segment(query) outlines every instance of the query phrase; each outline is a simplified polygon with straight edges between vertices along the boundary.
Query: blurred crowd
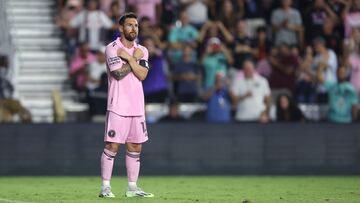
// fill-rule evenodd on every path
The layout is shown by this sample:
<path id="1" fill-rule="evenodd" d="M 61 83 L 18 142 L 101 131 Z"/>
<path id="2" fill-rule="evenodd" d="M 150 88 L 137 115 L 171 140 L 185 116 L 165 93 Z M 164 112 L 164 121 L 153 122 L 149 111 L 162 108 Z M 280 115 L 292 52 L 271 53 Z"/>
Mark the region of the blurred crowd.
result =
<path id="1" fill-rule="evenodd" d="M 134 12 L 138 15 L 139 29 L 138 42 L 149 49 L 149 62 L 151 69 L 147 78 L 143 83 L 146 103 L 169 103 L 171 112 L 164 120 L 185 120 L 172 115 L 180 103 L 203 103 L 208 105 L 202 119 L 213 122 L 252 121 L 268 122 L 272 120 L 281 121 L 307 121 L 297 104 L 325 104 L 329 105 L 328 120 L 335 122 L 349 123 L 357 120 L 360 86 L 360 0 L 162 0 L 58 0 L 58 13 L 55 19 L 56 24 L 61 27 L 68 56 L 70 81 L 73 88 L 78 92 L 83 101 L 89 103 L 91 115 L 105 113 L 107 84 L 104 46 L 119 37 L 118 20 L 123 12 Z"/>

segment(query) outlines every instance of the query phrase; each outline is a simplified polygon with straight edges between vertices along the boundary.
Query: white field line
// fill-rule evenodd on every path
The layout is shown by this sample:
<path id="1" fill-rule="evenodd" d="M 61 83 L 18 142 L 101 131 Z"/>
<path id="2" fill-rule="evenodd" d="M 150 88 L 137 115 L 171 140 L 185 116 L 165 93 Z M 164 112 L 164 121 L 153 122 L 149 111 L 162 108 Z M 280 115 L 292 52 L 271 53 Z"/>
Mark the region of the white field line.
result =
<path id="1" fill-rule="evenodd" d="M 33 203 L 31 202 L 20 201 L 8 199 L 2 198 L 0 196 L 0 202 L 16 203 Z"/>

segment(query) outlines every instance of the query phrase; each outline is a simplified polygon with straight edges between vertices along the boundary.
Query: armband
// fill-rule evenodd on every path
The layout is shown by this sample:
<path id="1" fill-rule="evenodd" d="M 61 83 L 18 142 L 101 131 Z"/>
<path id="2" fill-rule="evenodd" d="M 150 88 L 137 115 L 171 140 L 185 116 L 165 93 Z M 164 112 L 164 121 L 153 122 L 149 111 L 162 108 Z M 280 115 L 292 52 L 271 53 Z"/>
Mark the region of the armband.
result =
<path id="1" fill-rule="evenodd" d="M 150 68 L 148 62 L 148 61 L 142 59 L 139 61 L 139 65 L 140 65 L 145 68 L 149 70 Z"/>

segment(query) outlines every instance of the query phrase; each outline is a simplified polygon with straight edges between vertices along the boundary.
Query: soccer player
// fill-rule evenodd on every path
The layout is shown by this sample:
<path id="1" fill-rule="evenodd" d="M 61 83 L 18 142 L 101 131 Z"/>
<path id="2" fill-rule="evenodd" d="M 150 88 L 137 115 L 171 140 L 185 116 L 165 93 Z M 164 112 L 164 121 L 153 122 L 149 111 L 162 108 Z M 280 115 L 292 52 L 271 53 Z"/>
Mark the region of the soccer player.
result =
<path id="1" fill-rule="evenodd" d="M 119 150 L 120 144 L 126 144 L 127 149 L 126 156 L 126 164 L 128 180 L 128 189 L 125 195 L 127 197 L 153 197 L 153 194 L 142 191 L 136 184 L 139 175 L 140 165 L 140 154 L 142 147 L 142 143 L 148 140 L 147 132 L 144 113 L 144 99 L 142 82 L 146 77 L 149 69 L 148 62 L 148 50 L 134 41 L 138 35 L 138 25 L 136 13 L 126 13 L 119 19 L 119 29 L 122 37 L 117 39 L 106 46 L 106 53 L 108 77 L 108 91 L 107 112 L 104 137 L 105 147 L 101 157 L 101 167 L 102 185 L 99 197 L 116 197 L 111 191 L 110 181 L 112 173 L 114 158 Z"/>

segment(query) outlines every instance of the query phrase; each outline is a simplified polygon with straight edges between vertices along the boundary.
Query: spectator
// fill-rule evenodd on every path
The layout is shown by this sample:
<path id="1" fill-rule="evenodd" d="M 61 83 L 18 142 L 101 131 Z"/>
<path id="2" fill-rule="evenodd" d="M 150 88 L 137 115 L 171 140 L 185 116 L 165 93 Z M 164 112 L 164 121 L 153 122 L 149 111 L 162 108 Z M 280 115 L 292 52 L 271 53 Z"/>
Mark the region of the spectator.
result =
<path id="1" fill-rule="evenodd" d="M 222 0 L 215 0 L 209 1 L 210 0 L 206 1 L 207 6 L 208 8 L 208 12 L 209 20 L 214 21 L 219 20 L 219 8 L 222 8 L 222 4 L 226 1 Z M 232 6 L 231 9 L 233 8 Z"/>
<path id="2" fill-rule="evenodd" d="M 303 44 L 303 35 L 302 20 L 299 12 L 297 9 L 291 8 L 292 0 L 282 0 L 282 7 L 272 12 L 271 18 L 271 22 L 273 30 L 275 34 L 275 45 L 279 45 L 283 43 L 290 45 L 299 45 L 301 48 Z"/>
<path id="3" fill-rule="evenodd" d="M 276 106 L 276 121 L 281 122 L 292 122 L 305 121 L 305 118 L 302 112 L 298 107 L 297 105 L 290 96 L 291 95 L 285 94 L 281 94 L 277 97 Z"/>
<path id="4" fill-rule="evenodd" d="M 360 28 L 360 0 L 347 1 L 345 0 L 340 0 L 337 2 L 343 3 L 345 6 L 342 15 L 344 22 L 345 32 L 345 36 L 346 38 L 350 37 L 350 35 L 352 31 L 352 29 L 356 28 Z"/>
<path id="5" fill-rule="evenodd" d="M 349 38 L 344 40 L 343 45 L 343 60 L 344 62 L 347 61 L 348 57 L 352 54 L 357 52 L 358 46 L 360 43 L 360 28 L 353 28 L 351 34 Z"/>
<path id="6" fill-rule="evenodd" d="M 179 110 L 179 103 L 176 99 L 172 98 L 169 103 L 169 111 L 168 115 L 165 116 L 158 120 L 161 122 L 181 122 L 186 121 L 186 119 L 180 115 Z"/>
<path id="7" fill-rule="evenodd" d="M 254 47 L 253 49 L 253 53 L 256 59 L 260 61 L 261 60 L 266 58 L 269 54 L 272 47 L 272 43 L 268 37 L 267 29 L 265 26 L 261 26 L 256 29 L 256 38 L 255 38 L 252 46 Z"/>
<path id="8" fill-rule="evenodd" d="M 196 41 L 198 37 L 198 32 L 195 27 L 189 24 L 189 22 L 187 14 L 184 10 L 180 14 L 180 19 L 181 20 L 177 21 L 176 26 L 171 29 L 169 35 L 168 34 L 169 48 L 169 58 L 171 63 L 173 64 L 181 60 L 183 43 L 187 43 L 190 44 L 194 49 L 197 46 Z M 195 51 L 194 54 L 195 56 Z"/>
<path id="9" fill-rule="evenodd" d="M 343 34 L 338 31 L 340 30 L 335 28 L 336 25 L 334 21 L 330 19 L 326 19 L 323 26 L 323 36 L 326 42 L 326 46 L 332 50 L 333 50 L 340 56 L 338 57 L 339 59 L 343 51 L 342 49 L 343 41 L 342 43 L 343 35 Z"/>
<path id="10" fill-rule="evenodd" d="M 147 78 L 143 81 L 143 85 L 145 97 L 145 101 L 148 103 L 159 102 L 163 103 L 168 95 L 168 85 L 167 78 L 165 74 L 166 70 L 166 61 L 164 55 L 164 51 L 155 45 L 153 38 L 148 37 L 143 40 L 144 46 L 148 49 L 149 55 L 149 65 L 151 69 L 148 73 Z"/>
<path id="11" fill-rule="evenodd" d="M 233 63 L 233 59 L 230 52 L 221 42 L 218 38 L 210 38 L 207 44 L 206 50 L 202 57 L 201 61 L 204 68 L 204 87 L 207 88 L 214 87 L 215 83 L 216 74 L 220 72 L 226 74 L 227 72 L 228 66 L 232 64 Z"/>
<path id="12" fill-rule="evenodd" d="M 104 12 L 107 13 L 111 12 L 111 8 L 113 4 L 117 4 L 117 13 L 121 13 L 120 14 L 125 12 L 126 5 L 126 1 L 122 0 L 99 0 L 100 5 L 100 9 Z"/>
<path id="13" fill-rule="evenodd" d="M 331 122 L 342 123 L 350 123 L 357 119 L 358 109 L 357 110 L 358 99 L 356 91 L 352 85 L 352 84 L 346 81 L 346 67 L 339 67 L 338 71 L 337 69 L 338 82 L 326 80 L 320 69 L 317 73 L 317 78 L 320 83 L 328 90 L 329 94 L 329 108 L 328 117 Z"/>
<path id="14" fill-rule="evenodd" d="M 14 88 L 8 76 L 8 60 L 7 56 L 3 55 L 0 55 L 0 99 L 11 98 L 13 94 L 14 90 Z"/>
<path id="15" fill-rule="evenodd" d="M 166 27 L 166 29 L 170 28 L 177 19 L 176 19 L 179 13 L 180 7 L 180 2 L 176 0 L 177 1 L 169 0 L 171 1 L 167 0 L 165 1 L 161 1 L 161 9 L 162 11 L 160 21 L 158 21 L 158 23 L 165 27 Z"/>
<path id="16" fill-rule="evenodd" d="M 243 69 L 245 78 L 241 80 L 235 80 L 231 88 L 233 104 L 236 105 L 236 111 L 235 120 L 240 121 L 259 121 L 265 123 L 269 121 L 269 113 L 271 101 L 271 97 L 270 88 L 268 83 L 266 79 L 259 75 L 255 74 L 254 63 L 248 60 L 244 62 Z"/>
<path id="17" fill-rule="evenodd" d="M 86 9 L 82 11 L 73 18 L 70 22 L 70 28 L 78 28 L 79 32 L 78 38 L 79 42 L 88 42 L 90 50 L 95 52 L 99 50 L 103 46 L 105 42 L 106 32 L 105 34 L 106 29 L 109 29 L 115 26 L 109 18 L 103 11 L 99 10 L 99 5 L 97 0 L 88 0 Z"/>
<path id="18" fill-rule="evenodd" d="M 210 122 L 230 122 L 231 120 L 231 101 L 229 92 L 227 88 L 227 83 L 225 75 L 221 73 L 216 74 L 215 86 L 213 87 L 208 89 L 203 97 L 206 102 L 207 100 L 207 103 L 206 120 Z"/>
<path id="19" fill-rule="evenodd" d="M 89 106 L 89 112 L 90 116 L 99 115 L 105 115 L 106 113 L 107 96 L 108 86 L 107 81 L 108 83 L 108 78 L 106 73 L 102 73 L 101 77 L 100 75 L 100 80 L 99 84 L 96 88 L 89 91 L 89 96 L 88 100 Z"/>
<path id="20" fill-rule="evenodd" d="M 313 50 L 311 47 L 307 47 L 306 50 L 304 58 L 299 67 L 299 70 L 297 75 L 297 79 L 295 93 L 296 101 L 300 103 L 315 103 L 316 101 L 316 82 L 314 79 L 314 74 L 312 68 L 311 70 L 311 65 L 313 62 Z"/>
<path id="21" fill-rule="evenodd" d="M 358 46 L 357 52 L 354 53 L 350 55 L 347 61 L 347 66 L 349 67 L 350 71 L 350 81 L 353 86 L 355 89 L 358 95 L 360 95 L 360 43 Z"/>
<path id="22" fill-rule="evenodd" d="M 305 32 L 306 40 L 307 44 L 310 44 L 315 37 L 324 35 L 324 31 L 323 28 L 325 24 L 326 21 L 337 22 L 338 20 L 337 16 L 327 3 L 323 0 L 315 0 L 313 4 L 311 4 L 307 11 L 306 10 L 304 17 L 305 15 L 304 23 L 306 28 Z"/>
<path id="23" fill-rule="evenodd" d="M 271 88 L 276 89 L 286 89 L 291 92 L 293 92 L 295 88 L 295 74 L 298 68 L 299 62 L 297 57 L 291 53 L 290 47 L 286 44 L 281 44 L 278 48 L 278 54 L 275 55 L 270 57 L 270 62 L 272 67 L 272 71 L 270 79 L 270 84 Z"/>
<path id="24" fill-rule="evenodd" d="M 152 35 L 153 33 L 152 27 L 151 25 L 150 18 L 146 16 L 145 16 L 141 18 L 139 22 L 139 30 L 140 28 L 141 32 L 138 37 L 140 41 L 143 41 L 143 38 L 145 38 Z"/>
<path id="25" fill-rule="evenodd" d="M 66 51 L 67 56 L 66 56 L 68 60 L 73 55 L 76 48 L 77 40 L 76 41 L 77 33 L 76 29 L 72 29 L 69 27 L 70 21 L 74 19 L 77 14 L 82 10 L 83 5 L 83 1 L 81 0 L 70 0 L 66 2 L 66 5 L 62 6 L 59 6 L 59 13 L 56 15 L 55 20 L 56 25 L 60 27 L 62 30 L 64 39 L 65 37 L 64 44 Z M 61 4 L 65 3 L 63 1 L 63 3 L 59 3 Z"/>
<path id="26" fill-rule="evenodd" d="M 321 37 L 318 37 L 314 39 L 314 46 L 316 54 L 312 63 L 312 69 L 315 74 L 319 71 L 324 75 L 324 80 L 332 82 L 336 82 L 337 78 L 336 70 L 338 65 L 337 58 L 335 52 L 332 50 L 327 48 L 325 40 Z M 326 90 L 324 88 L 320 86 L 318 90 L 319 95 L 318 102 L 322 103 L 327 102 Z"/>
<path id="27" fill-rule="evenodd" d="M 21 102 L 13 98 L 13 94 L 14 88 L 8 78 L 8 58 L 5 56 L 1 55 L 0 58 L 0 123 L 7 122 L 12 122 L 17 121 L 17 117 L 19 118 L 21 122 L 31 122 L 32 120 L 30 112 L 21 104 Z"/>
<path id="28" fill-rule="evenodd" d="M 68 0 L 65 5 L 60 6 L 58 7 L 59 9 L 58 15 L 56 15 L 55 20 L 56 24 L 61 27 L 66 28 L 71 20 L 80 12 L 82 8 L 83 2 L 82 0 Z"/>
<path id="29" fill-rule="evenodd" d="M 173 81 L 174 79 L 176 89 L 175 90 L 176 96 L 180 102 L 195 102 L 198 97 L 198 89 L 201 78 L 200 69 L 197 63 L 193 61 L 192 57 L 193 49 L 190 44 L 184 44 L 183 51 L 183 56 L 182 60 L 177 63 L 173 65 Z"/>
<path id="30" fill-rule="evenodd" d="M 84 91 L 86 86 L 88 73 L 87 72 L 88 65 L 96 60 L 96 55 L 92 54 L 89 49 L 88 44 L 84 42 L 80 44 L 78 49 L 75 54 L 70 63 L 70 68 L 69 73 L 71 82 L 74 89 L 80 92 Z"/>
<path id="31" fill-rule="evenodd" d="M 235 32 L 234 28 L 236 27 L 237 19 L 239 19 L 243 17 L 244 16 L 244 12 L 241 8 L 236 12 L 234 9 L 234 7 L 231 0 L 223 0 L 220 9 L 221 7 L 220 13 L 216 12 L 216 16 L 220 16 L 219 17 L 215 19 L 218 20 L 222 22 L 226 28 L 228 30 L 233 33 Z"/>
<path id="32" fill-rule="evenodd" d="M 206 0 L 180 0 L 180 1 L 183 5 L 185 8 L 187 15 L 188 15 L 190 24 L 197 28 L 198 29 L 200 29 L 204 23 L 208 20 L 208 9 L 206 4 L 205 3 Z"/>
<path id="33" fill-rule="evenodd" d="M 153 39 L 157 47 L 161 48 L 162 49 L 167 49 L 168 47 L 168 42 L 166 38 L 167 37 L 166 32 L 166 28 L 161 25 L 154 25 L 152 28 L 152 32 L 151 36 Z"/>
<path id="34" fill-rule="evenodd" d="M 118 1 L 113 1 L 110 6 L 110 8 L 108 12 L 108 16 L 114 25 L 118 23 L 118 19 L 119 20 L 121 15 L 120 10 L 120 5 Z M 120 37 L 120 32 L 116 26 L 114 26 L 109 30 L 105 44 L 107 44 L 113 41 L 119 37 Z"/>
<path id="35" fill-rule="evenodd" d="M 237 22 L 236 27 L 235 42 L 233 45 L 233 51 L 234 65 L 235 69 L 241 69 L 243 66 L 243 62 L 246 60 L 253 59 L 253 55 L 254 51 L 252 47 L 252 40 L 248 35 L 247 31 L 246 30 L 246 25 L 245 20 L 241 19 Z"/>
<path id="36" fill-rule="evenodd" d="M 210 38 L 215 37 L 219 38 L 222 42 L 223 40 L 225 44 L 231 44 L 234 40 L 234 38 L 231 33 L 224 25 L 221 21 L 207 21 L 202 27 L 199 33 L 198 38 L 199 45 L 201 50 L 204 50 L 206 47 L 206 43 Z"/>
<path id="37" fill-rule="evenodd" d="M 242 17 L 246 19 L 252 18 L 256 18 L 260 17 L 260 10 L 258 6 L 258 0 L 235 0 L 235 4 L 236 12 L 242 13 Z"/>
<path id="38" fill-rule="evenodd" d="M 127 0 L 128 5 L 135 7 L 135 11 L 140 19 L 145 16 L 149 18 L 152 25 L 154 25 L 160 22 L 160 18 L 162 14 L 162 11 L 161 0 Z"/>
<path id="39" fill-rule="evenodd" d="M 103 47 L 97 54 L 96 58 L 98 59 L 91 62 L 90 62 L 87 68 L 87 74 L 86 85 L 88 90 L 93 90 L 98 87 L 99 87 L 101 80 L 101 75 L 104 73 L 106 73 L 106 62 L 105 51 L 105 47 Z"/>

